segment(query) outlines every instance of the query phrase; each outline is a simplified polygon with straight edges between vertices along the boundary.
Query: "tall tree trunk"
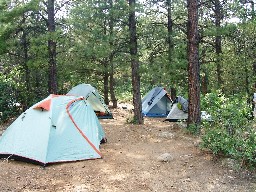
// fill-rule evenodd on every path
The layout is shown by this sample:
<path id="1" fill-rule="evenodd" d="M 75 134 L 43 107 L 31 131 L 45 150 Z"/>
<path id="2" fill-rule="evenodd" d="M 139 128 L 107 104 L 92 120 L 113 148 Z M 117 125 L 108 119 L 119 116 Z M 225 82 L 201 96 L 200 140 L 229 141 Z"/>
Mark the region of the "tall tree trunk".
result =
<path id="1" fill-rule="evenodd" d="M 254 6 L 255 6 L 254 0 L 251 0 L 251 6 L 252 8 L 251 15 L 253 21 L 255 18 L 255 10 Z"/>
<path id="2" fill-rule="evenodd" d="M 107 57 L 103 59 L 103 63 L 102 61 L 104 67 L 103 74 L 104 92 L 103 90 L 104 96 L 104 100 L 105 104 L 109 105 L 109 89 L 108 85 L 109 79 L 109 62 L 107 58 Z M 108 34 L 107 30 L 108 26 L 107 26 L 108 24 L 107 19 L 104 19 L 104 27 L 103 25 L 104 31 L 104 36 L 107 36 Z M 104 5 L 106 8 L 107 6 L 107 0 Z M 111 9 L 109 6 L 109 13 Z M 102 9 L 102 14 L 104 14 L 104 13 Z"/>
<path id="3" fill-rule="evenodd" d="M 134 115 L 134 121 L 139 124 L 143 124 L 142 107 L 141 99 L 140 86 L 139 64 L 139 61 L 137 51 L 137 40 L 136 27 L 135 8 L 135 0 L 129 0 L 129 10 L 130 8 L 129 15 L 129 23 L 130 43 L 130 52 L 131 58 L 132 78 L 133 95 Z"/>
<path id="4" fill-rule="evenodd" d="M 102 63 L 103 63 L 104 68 L 103 72 L 103 76 L 104 92 L 103 90 L 104 96 L 104 100 L 105 104 L 107 104 L 108 106 L 109 102 L 109 97 L 108 99 L 109 89 L 108 85 L 109 75 L 108 68 L 109 68 L 108 66 L 109 64 L 106 58 L 104 58 Z M 105 20 L 104 23 L 104 35 L 107 36 L 107 25 Z"/>
<path id="5" fill-rule="evenodd" d="M 104 94 L 104 100 L 105 104 L 109 105 L 107 104 L 109 104 L 108 92 L 109 94 L 108 81 L 109 83 L 108 79 L 109 81 L 108 65 L 108 61 L 104 60 L 103 62 L 104 68 L 103 78 L 104 88 L 104 92 L 103 90 Z"/>
<path id="6" fill-rule="evenodd" d="M 251 96 L 250 93 L 251 95 L 250 91 L 249 76 L 249 72 L 247 67 L 245 64 L 245 86 L 246 92 L 248 96 L 248 104 L 250 101 Z"/>
<path id="7" fill-rule="evenodd" d="M 256 82 L 254 82 L 253 87 L 251 93 L 249 90 L 249 81 L 248 70 L 246 66 L 246 83 L 248 87 L 247 89 L 248 95 L 248 100 L 249 102 L 247 103 L 251 103 L 252 111 L 252 118 L 255 118 L 254 114 L 255 108 L 255 104 L 253 100 L 254 96 L 254 93 L 256 93 Z M 252 0 L 250 1 L 252 10 L 251 11 L 251 16 L 253 22 L 255 18 L 255 10 L 254 6 L 255 6 L 254 0 Z M 254 58 L 254 61 L 252 65 L 253 67 L 253 74 L 255 78 L 256 72 L 256 63 Z"/>
<path id="8" fill-rule="evenodd" d="M 176 89 L 173 87 L 170 88 L 171 98 L 173 102 L 176 98 L 177 96 L 177 94 Z"/>
<path id="9" fill-rule="evenodd" d="M 192 125 L 196 125 L 198 128 L 201 121 L 200 113 L 200 79 L 199 72 L 200 74 L 199 57 L 199 44 L 198 23 L 198 0 L 187 0 L 188 8 L 188 27 L 187 31 L 188 45 L 188 77 L 189 91 L 188 89 L 189 95 L 189 99 L 188 120 L 188 126 Z"/>
<path id="10" fill-rule="evenodd" d="M 201 78 L 201 89 L 203 95 L 204 93 L 204 95 L 208 93 L 208 74 L 206 69 L 203 69 L 203 74 Z M 201 65 L 202 65 L 206 63 L 205 59 L 206 57 L 206 49 L 203 49 L 201 55 L 201 62 L 202 60 Z"/>
<path id="11" fill-rule="evenodd" d="M 25 74 L 25 83 L 26 95 L 25 100 L 22 106 L 23 106 L 23 109 L 21 110 L 25 111 L 28 107 L 30 98 L 29 97 L 31 91 L 30 86 L 30 72 L 27 64 L 29 59 L 28 56 L 28 48 L 27 33 L 25 29 L 23 27 L 22 31 L 22 35 L 21 39 L 23 50 L 23 67 Z M 25 23 L 25 15 L 23 12 L 23 21 L 21 22 Z"/>
<path id="12" fill-rule="evenodd" d="M 221 64 L 222 60 L 221 57 L 222 50 L 221 43 L 222 39 L 220 33 L 221 24 L 222 16 L 221 9 L 221 5 L 219 0 L 215 0 L 214 2 L 215 12 L 215 24 L 217 35 L 216 33 L 215 42 L 215 49 L 216 55 L 217 73 L 217 78 L 218 88 L 221 89 L 222 89 L 223 82 L 222 77 L 222 69 Z"/>
<path id="13" fill-rule="evenodd" d="M 48 0 L 47 8 L 48 18 L 47 24 L 48 28 L 49 35 L 48 44 L 49 62 L 49 73 L 48 88 L 48 92 L 50 93 L 57 94 L 57 68 L 56 55 L 57 57 L 56 50 L 56 42 L 54 37 L 55 35 L 55 14 L 54 12 L 55 8 L 54 6 L 55 0 Z"/>
<path id="14" fill-rule="evenodd" d="M 115 108 L 117 108 L 117 100 L 115 95 L 115 91 L 114 86 L 115 88 L 114 77 L 114 70 L 113 57 L 111 57 L 110 62 L 111 67 L 110 72 L 110 79 L 109 83 L 110 87 L 110 92 L 111 98 L 113 105 L 112 107 Z"/>
<path id="15" fill-rule="evenodd" d="M 208 79 L 207 72 L 205 71 L 202 77 L 201 84 L 202 94 L 204 95 L 208 93 Z"/>
<path id="16" fill-rule="evenodd" d="M 169 65 L 173 64 L 172 63 L 173 51 L 173 47 L 174 47 L 172 35 L 173 31 L 173 26 L 172 13 L 171 4 L 172 6 L 171 0 L 167 0 L 166 2 L 167 6 L 168 18 L 168 25 L 167 23 L 168 31 L 168 55 Z"/>
<path id="17" fill-rule="evenodd" d="M 252 11 L 252 20 L 256 19 L 255 18 L 255 7 L 254 9 L 255 4 L 253 0 L 251 1 Z M 253 64 L 253 75 L 256 76 L 256 61 L 254 61 Z M 253 93 L 256 93 L 256 81 L 253 86 Z"/>
<path id="18" fill-rule="evenodd" d="M 256 62 L 254 62 L 253 65 L 253 74 L 255 77 L 256 73 Z"/>
<path id="19" fill-rule="evenodd" d="M 110 66 L 109 81 L 110 95 L 113 106 L 111 107 L 116 108 L 117 108 L 117 100 L 115 95 L 115 91 L 114 76 L 114 65 L 113 60 L 114 54 L 112 53 L 109 58 Z M 109 26 L 110 34 L 110 39 L 109 43 L 112 50 L 113 50 L 113 40 L 114 36 L 113 35 L 114 29 L 114 25 L 113 12 L 111 12 L 110 15 Z M 113 9 L 113 0 L 109 0 L 110 11 L 111 10 Z"/>

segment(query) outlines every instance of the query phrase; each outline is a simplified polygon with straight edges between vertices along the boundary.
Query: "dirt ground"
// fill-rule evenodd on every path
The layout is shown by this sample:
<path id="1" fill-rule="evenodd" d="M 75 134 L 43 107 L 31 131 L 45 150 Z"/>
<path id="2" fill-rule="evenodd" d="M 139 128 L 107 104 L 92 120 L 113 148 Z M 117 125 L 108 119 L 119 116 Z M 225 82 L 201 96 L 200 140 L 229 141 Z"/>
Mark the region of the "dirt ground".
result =
<path id="1" fill-rule="evenodd" d="M 183 128 L 174 123 L 167 122 L 163 122 L 163 119 L 145 118 L 145 125 L 137 125 L 127 124 L 126 121 L 131 115 L 130 110 L 120 109 L 113 109 L 114 119 L 110 119 L 100 120 L 107 136 L 108 142 L 101 145 L 100 151 L 104 154 L 102 159 L 82 161 L 69 163 L 54 164 L 44 168 L 38 165 L 30 164 L 23 162 L 0 159 L 0 192 L 11 191 L 50 191 L 93 192 L 148 192 L 152 191 L 167 192 L 185 192 L 189 191 L 212 192 L 256 192 L 256 175 L 247 171 L 236 170 L 231 161 L 224 161 L 219 159 L 213 158 L 211 154 L 202 151 L 198 148 L 199 138 L 186 134 Z"/>

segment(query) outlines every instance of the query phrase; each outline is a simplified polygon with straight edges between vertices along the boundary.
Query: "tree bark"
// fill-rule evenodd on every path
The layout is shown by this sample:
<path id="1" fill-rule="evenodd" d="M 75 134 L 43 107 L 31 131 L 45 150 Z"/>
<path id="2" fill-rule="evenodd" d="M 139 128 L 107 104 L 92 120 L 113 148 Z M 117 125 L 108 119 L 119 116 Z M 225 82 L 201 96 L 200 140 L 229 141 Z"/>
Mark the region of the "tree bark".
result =
<path id="1" fill-rule="evenodd" d="M 103 62 L 104 68 L 103 78 L 104 88 L 104 92 L 103 90 L 104 94 L 104 101 L 107 106 L 109 103 L 108 93 L 109 93 L 108 83 L 109 81 L 108 82 L 109 78 L 108 67 L 108 63 L 105 59 Z"/>
<path id="2" fill-rule="evenodd" d="M 176 89 L 173 87 L 170 88 L 171 98 L 173 102 L 176 98 L 177 96 L 177 94 Z"/>
<path id="3" fill-rule="evenodd" d="M 205 95 L 208 93 L 208 79 L 206 71 L 202 77 L 201 83 L 202 85 L 201 84 L 202 90 L 202 94 Z"/>
<path id="4" fill-rule="evenodd" d="M 166 2 L 167 6 L 168 18 L 168 22 L 167 26 L 168 30 L 168 57 L 169 63 L 171 66 L 173 54 L 173 47 L 174 47 L 172 35 L 173 31 L 173 22 L 172 17 L 171 0 L 167 0 Z"/>
<path id="5" fill-rule="evenodd" d="M 110 66 L 109 81 L 110 95 L 113 106 L 111 107 L 116 108 L 117 108 L 117 100 L 115 95 L 115 91 L 114 76 L 114 65 L 113 61 L 114 53 L 112 53 L 109 58 Z M 113 45 L 113 41 L 114 35 L 113 36 L 114 28 L 114 21 L 112 13 L 110 15 L 109 26 L 110 34 L 110 39 L 109 43 L 112 50 L 114 49 Z M 109 5 L 111 10 L 113 7 L 113 0 L 109 0 Z"/>
<path id="6" fill-rule="evenodd" d="M 114 71 L 113 60 L 110 60 L 111 69 L 110 70 L 110 82 L 109 80 L 110 92 L 111 99 L 113 106 L 111 107 L 116 108 L 117 108 L 117 100 L 115 94 L 115 90 L 114 86 L 115 88 L 114 77 Z"/>
<path id="7" fill-rule="evenodd" d="M 253 21 L 255 18 L 255 10 L 254 6 L 255 6 L 254 0 L 251 0 L 251 9 L 252 7 L 251 15 Z"/>
<path id="8" fill-rule="evenodd" d="M 217 73 L 217 78 L 218 88 L 221 89 L 222 89 L 223 82 L 222 77 L 222 69 L 221 64 L 222 60 L 221 58 L 222 48 L 221 43 L 222 39 L 220 33 L 221 24 L 222 16 L 221 9 L 221 5 L 219 0 L 215 0 L 214 2 L 215 12 L 215 20 L 216 34 L 217 32 L 215 39 L 215 49 L 216 55 Z"/>
<path id="9" fill-rule="evenodd" d="M 207 94 L 208 92 L 208 83 L 209 85 L 208 81 L 209 83 L 208 78 L 208 74 L 206 69 L 203 69 L 203 73 L 201 77 L 201 91 L 203 95 Z M 205 59 L 206 57 L 206 49 L 203 49 L 201 53 L 201 65 L 205 65 L 206 63 Z"/>
<path id="10" fill-rule="evenodd" d="M 25 74 L 25 85 L 26 93 L 25 100 L 22 106 L 23 106 L 23 109 L 21 110 L 25 111 L 28 107 L 30 99 L 29 96 L 31 91 L 30 84 L 30 72 L 29 68 L 27 64 L 29 59 L 28 56 L 28 47 L 27 34 L 26 29 L 22 28 L 22 35 L 21 39 L 23 50 L 23 67 Z M 22 23 L 25 23 L 26 19 L 24 12 L 23 14 L 23 18 Z"/>
<path id="11" fill-rule="evenodd" d="M 130 8 L 129 15 L 129 23 L 130 43 L 130 52 L 131 58 L 132 78 L 133 95 L 134 115 L 134 119 L 135 123 L 141 124 L 145 123 L 143 122 L 142 109 L 141 98 L 140 87 L 140 83 L 139 66 L 139 62 L 137 50 L 137 40 L 136 27 L 135 8 L 135 0 L 129 0 L 129 10 Z"/>
<path id="12" fill-rule="evenodd" d="M 187 32 L 188 44 L 188 84 L 189 99 L 188 120 L 188 126 L 192 125 L 196 125 L 196 126 L 200 125 L 201 120 L 200 113 L 200 79 L 199 52 L 199 43 L 198 22 L 198 0 L 187 0 L 188 8 L 188 28 Z"/>
<path id="13" fill-rule="evenodd" d="M 47 24 L 48 28 L 48 32 L 50 37 L 48 40 L 48 44 L 49 62 L 49 73 L 48 88 L 48 92 L 51 94 L 57 94 L 57 65 L 56 58 L 57 54 L 56 53 L 56 41 L 54 40 L 55 26 L 55 14 L 54 12 L 55 8 L 54 6 L 55 0 L 48 0 L 47 8 L 48 18 Z"/>

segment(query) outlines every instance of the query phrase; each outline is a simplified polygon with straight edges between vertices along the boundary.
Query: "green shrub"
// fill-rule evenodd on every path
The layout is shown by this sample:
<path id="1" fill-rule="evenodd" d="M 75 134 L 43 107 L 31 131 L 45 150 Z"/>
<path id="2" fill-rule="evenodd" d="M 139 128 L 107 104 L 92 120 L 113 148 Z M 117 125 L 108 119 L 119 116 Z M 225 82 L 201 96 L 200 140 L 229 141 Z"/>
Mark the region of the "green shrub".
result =
<path id="1" fill-rule="evenodd" d="M 253 127 L 255 122 L 249 119 L 250 113 L 250 107 L 247 102 L 247 98 L 236 95 L 229 98 L 219 92 L 215 92 L 206 95 L 202 100 L 202 108 L 211 114 L 213 121 L 211 122 L 203 122 L 203 129 L 202 142 L 201 147 L 211 150 L 215 155 L 222 155 L 230 157 L 237 160 L 243 165 L 250 167 L 256 166 L 256 131 Z"/>
<path id="2" fill-rule="evenodd" d="M 195 135 L 199 135 L 200 133 L 200 125 L 192 124 L 188 126 L 186 130 L 187 130 L 188 133 Z"/>
<path id="3" fill-rule="evenodd" d="M 129 124 L 138 124 L 137 118 L 136 120 L 134 117 L 135 116 L 131 116 L 127 118 L 126 119 L 126 123 Z"/>
<path id="4" fill-rule="evenodd" d="M 13 87 L 12 87 L 11 83 L 9 83 L 0 79 L 0 91 L 1 89 L 0 96 L 0 122 L 3 122 L 9 119 L 9 118 L 14 116 L 17 115 L 18 111 L 18 109 L 16 105 L 17 102 L 16 101 L 14 95 Z"/>
<path id="5" fill-rule="evenodd" d="M 216 155 L 222 155 L 229 156 L 230 153 L 234 147 L 234 141 L 226 131 L 224 131 L 220 128 L 213 128 L 205 131 L 205 133 L 202 138 L 202 142 L 203 141 L 201 146 L 210 150 Z"/>

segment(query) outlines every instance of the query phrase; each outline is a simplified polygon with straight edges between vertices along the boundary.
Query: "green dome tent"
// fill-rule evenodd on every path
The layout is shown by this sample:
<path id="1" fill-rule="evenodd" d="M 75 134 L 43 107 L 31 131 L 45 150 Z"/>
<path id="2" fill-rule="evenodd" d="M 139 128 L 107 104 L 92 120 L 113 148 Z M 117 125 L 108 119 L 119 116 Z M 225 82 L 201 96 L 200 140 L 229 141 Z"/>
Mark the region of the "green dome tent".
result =
<path id="1" fill-rule="evenodd" d="M 98 118 L 105 119 L 113 118 L 112 114 L 105 103 L 103 99 L 100 95 L 97 89 L 89 84 L 79 84 L 71 89 L 67 94 L 68 95 L 70 95 L 83 96 L 86 100 L 92 107 L 98 117 Z"/>
<path id="2" fill-rule="evenodd" d="M 81 97 L 57 95 L 50 95 L 45 99 L 31 107 L 23 113 L 9 126 L 0 139 L 0 158 L 10 158 L 26 160 L 45 165 L 49 163 L 72 161 L 101 158 L 102 156 L 99 150 L 99 147 L 101 140 L 105 139 L 105 134 L 91 106 Z"/>

